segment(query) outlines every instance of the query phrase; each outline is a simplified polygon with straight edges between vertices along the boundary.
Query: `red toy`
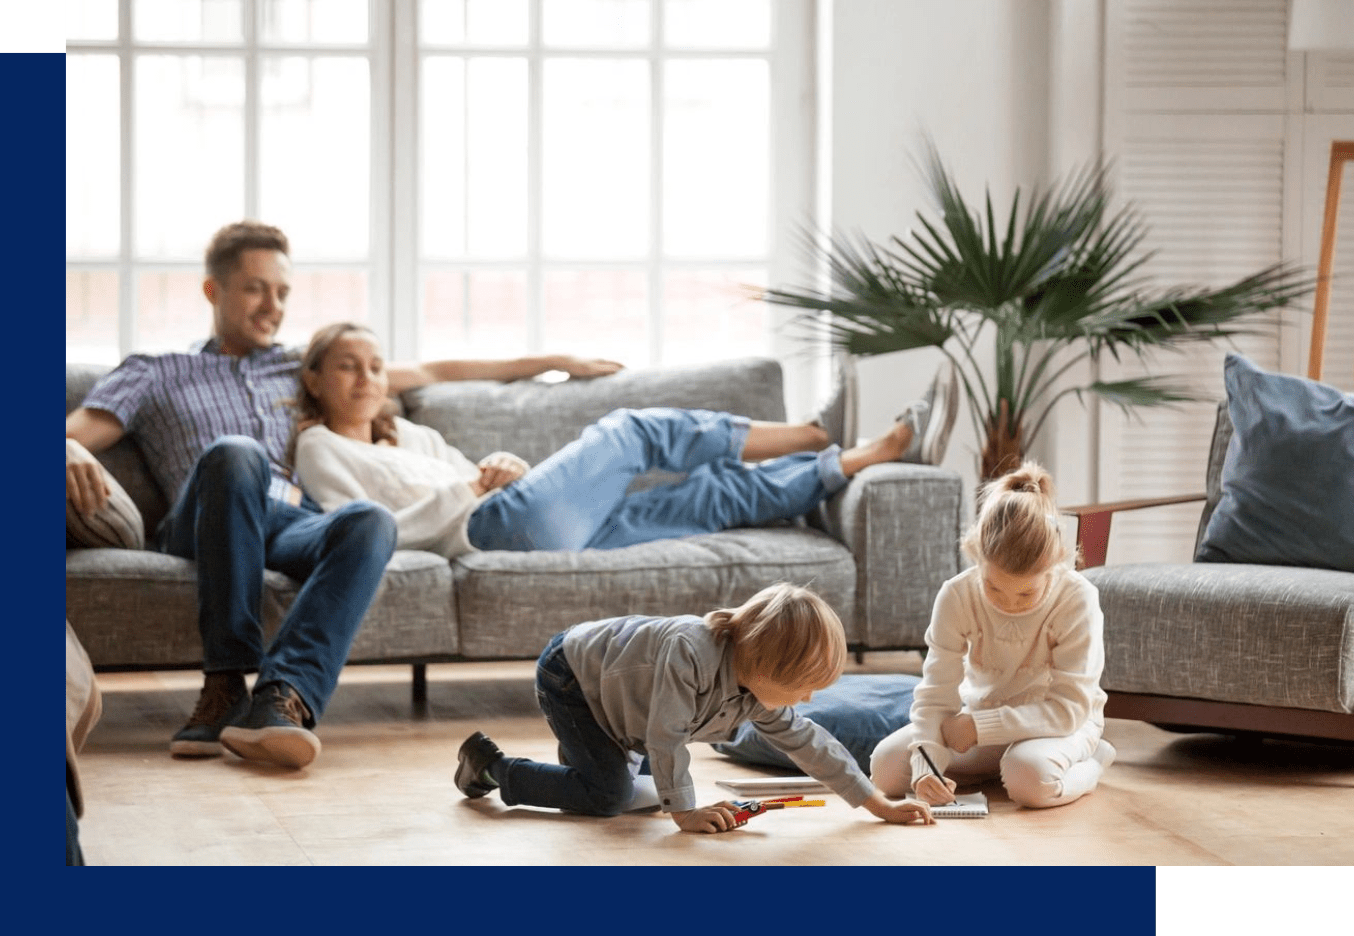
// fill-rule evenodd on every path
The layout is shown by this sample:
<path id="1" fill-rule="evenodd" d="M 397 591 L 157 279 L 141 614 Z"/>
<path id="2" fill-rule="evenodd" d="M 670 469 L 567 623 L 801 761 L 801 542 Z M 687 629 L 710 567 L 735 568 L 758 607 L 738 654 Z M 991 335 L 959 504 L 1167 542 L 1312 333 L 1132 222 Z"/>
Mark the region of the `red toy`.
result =
<path id="1" fill-rule="evenodd" d="M 734 814 L 735 827 L 740 827 L 744 825 L 752 818 L 773 809 L 780 809 L 794 807 L 825 806 L 825 800 L 804 800 L 802 796 L 792 796 L 763 801 L 753 800 L 732 801 L 737 810 Z"/>

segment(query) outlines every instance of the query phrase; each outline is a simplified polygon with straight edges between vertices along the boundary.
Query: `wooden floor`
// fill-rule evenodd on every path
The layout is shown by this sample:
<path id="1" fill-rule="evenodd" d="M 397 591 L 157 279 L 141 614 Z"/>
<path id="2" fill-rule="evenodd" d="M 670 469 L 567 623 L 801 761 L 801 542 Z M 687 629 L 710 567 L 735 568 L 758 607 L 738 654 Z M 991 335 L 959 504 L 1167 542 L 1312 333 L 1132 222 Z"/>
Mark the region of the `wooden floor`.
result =
<path id="1" fill-rule="evenodd" d="M 104 713 L 80 758 L 86 810 L 81 826 L 81 843 L 90 865 L 1160 865 L 1354 865 L 1354 748 L 1168 733 L 1141 723 L 1111 720 L 1105 735 L 1119 751 L 1097 792 L 1070 806 L 1041 811 L 1016 808 L 996 783 L 984 787 L 994 810 L 986 820 L 945 820 L 932 827 L 888 826 L 828 795 L 827 807 L 768 814 L 731 835 L 684 835 L 661 813 L 602 820 L 525 807 L 507 808 L 494 796 L 469 802 L 451 783 L 458 745 L 473 729 L 485 730 L 510 754 L 553 760 L 556 745 L 534 703 L 531 663 L 462 663 L 430 667 L 427 710 L 417 714 L 410 704 L 408 667 L 349 667 L 319 729 L 324 752 L 307 771 L 287 771 L 249 764 L 231 756 L 193 762 L 169 757 L 166 743 L 193 708 L 201 678 L 197 673 L 101 674 Z M 693 775 L 703 801 L 723 798 L 716 779 L 762 774 L 693 744 Z M 917 672 L 917 655 L 869 654 L 859 672 Z"/>

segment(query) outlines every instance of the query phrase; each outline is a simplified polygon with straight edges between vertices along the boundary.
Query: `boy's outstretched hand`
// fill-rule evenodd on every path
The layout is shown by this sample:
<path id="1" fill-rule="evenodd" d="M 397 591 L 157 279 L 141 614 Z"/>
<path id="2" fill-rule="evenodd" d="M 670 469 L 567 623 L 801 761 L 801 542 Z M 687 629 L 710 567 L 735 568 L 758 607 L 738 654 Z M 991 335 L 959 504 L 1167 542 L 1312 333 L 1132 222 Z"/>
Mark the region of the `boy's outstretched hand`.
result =
<path id="1" fill-rule="evenodd" d="M 722 801 L 713 805 L 684 812 L 674 812 L 670 814 L 675 822 L 682 831 L 712 833 L 729 831 L 737 827 L 734 814 L 738 807 L 727 801 Z"/>
<path id="2" fill-rule="evenodd" d="M 889 823 L 907 824 L 919 821 L 923 824 L 935 824 L 935 820 L 931 814 L 930 807 L 926 802 L 916 799 L 889 800 L 880 790 L 875 789 L 863 805 L 875 816 Z"/>

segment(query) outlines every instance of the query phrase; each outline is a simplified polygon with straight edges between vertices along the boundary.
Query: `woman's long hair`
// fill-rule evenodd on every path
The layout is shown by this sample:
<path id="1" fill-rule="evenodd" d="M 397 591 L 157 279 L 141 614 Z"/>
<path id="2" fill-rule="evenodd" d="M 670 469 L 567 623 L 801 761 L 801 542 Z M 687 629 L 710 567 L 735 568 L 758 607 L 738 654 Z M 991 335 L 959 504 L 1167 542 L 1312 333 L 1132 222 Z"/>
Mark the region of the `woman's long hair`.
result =
<path id="1" fill-rule="evenodd" d="M 294 464 L 296 439 L 301 427 L 324 422 L 324 414 L 319 400 L 309 391 L 301 375 L 308 371 L 318 373 L 330 349 L 338 339 L 351 332 L 361 332 L 375 337 L 368 327 L 351 322 L 340 322 L 320 328 L 312 338 L 302 358 L 300 375 L 298 374 L 298 391 L 293 403 L 295 422 L 287 453 L 288 464 Z M 395 418 L 397 407 L 393 400 L 389 400 L 373 421 L 372 430 L 373 442 L 387 441 L 394 445 L 397 440 Z"/>

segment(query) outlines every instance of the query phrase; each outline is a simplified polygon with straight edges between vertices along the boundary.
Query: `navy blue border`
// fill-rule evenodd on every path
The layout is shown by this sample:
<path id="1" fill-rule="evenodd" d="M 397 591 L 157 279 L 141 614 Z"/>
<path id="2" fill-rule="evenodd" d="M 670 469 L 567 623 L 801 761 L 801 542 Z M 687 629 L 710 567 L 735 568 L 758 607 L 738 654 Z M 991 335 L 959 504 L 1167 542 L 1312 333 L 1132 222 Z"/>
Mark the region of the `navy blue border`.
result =
<path id="1" fill-rule="evenodd" d="M 64 552 L 64 533 L 51 521 L 61 499 L 55 485 L 63 482 L 54 462 L 60 450 L 54 439 L 45 443 L 46 409 L 31 404 L 32 392 L 44 382 L 55 384 L 59 370 L 47 356 L 63 349 L 64 315 L 57 285 L 64 282 L 64 209 L 65 56 L 58 53 L 0 53 L 0 88 L 6 89 L 0 165 L 4 182 L 0 247 L 3 313 L 9 339 L 3 351 L 3 381 L 13 419 L 2 464 L 11 528 L 4 564 L 6 582 L 3 620 L 9 652 L 5 693 L 26 711 L 10 720 L 8 818 L 12 842 L 50 842 L 55 865 L 55 758 L 49 814 L 33 809 L 23 787 L 39 783 L 31 769 L 14 769 L 45 742 L 55 747 L 55 732 L 42 738 L 41 720 L 34 725 L 35 702 L 56 696 L 54 679 L 47 683 L 42 646 L 57 646 L 56 602 L 64 606 L 64 575 L 57 557 Z M 38 660 L 37 670 L 25 664 Z"/>

